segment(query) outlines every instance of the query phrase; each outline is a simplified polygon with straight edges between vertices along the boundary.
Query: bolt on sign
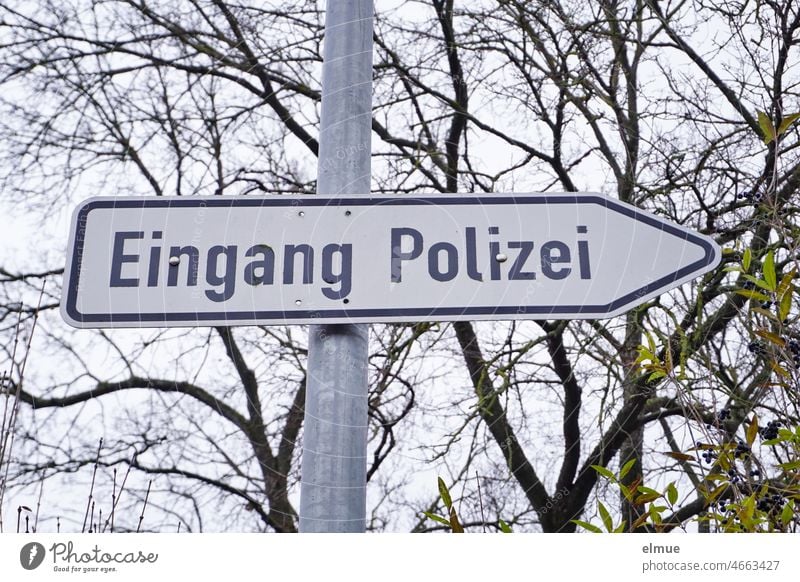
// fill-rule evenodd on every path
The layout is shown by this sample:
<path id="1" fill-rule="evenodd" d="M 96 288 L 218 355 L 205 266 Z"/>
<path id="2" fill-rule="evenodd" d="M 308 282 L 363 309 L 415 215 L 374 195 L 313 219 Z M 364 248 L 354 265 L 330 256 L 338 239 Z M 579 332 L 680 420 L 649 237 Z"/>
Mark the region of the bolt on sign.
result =
<path id="1" fill-rule="evenodd" d="M 472 320 L 610 318 L 716 267 L 720 261 L 720 247 L 709 238 L 622 202 L 590 193 L 360 197 L 276 196 L 255 197 L 93 198 L 82 203 L 73 215 L 61 311 L 66 321 L 77 328 L 120 327 Z"/>

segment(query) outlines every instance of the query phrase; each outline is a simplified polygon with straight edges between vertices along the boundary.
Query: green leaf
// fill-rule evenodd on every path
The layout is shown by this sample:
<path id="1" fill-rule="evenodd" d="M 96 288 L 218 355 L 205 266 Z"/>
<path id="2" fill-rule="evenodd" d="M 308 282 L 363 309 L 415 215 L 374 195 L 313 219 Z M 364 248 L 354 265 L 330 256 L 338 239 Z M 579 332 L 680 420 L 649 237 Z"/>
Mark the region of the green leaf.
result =
<path id="1" fill-rule="evenodd" d="M 662 453 L 668 456 L 679 461 L 688 462 L 694 461 L 697 459 L 693 456 L 685 453 L 678 452 L 674 452 L 673 451 Z"/>
<path id="2" fill-rule="evenodd" d="M 785 526 L 789 524 L 792 520 L 794 516 L 794 500 L 790 500 L 785 504 L 781 513 L 781 520 Z"/>
<path id="3" fill-rule="evenodd" d="M 647 339 L 650 352 L 654 353 L 658 350 L 657 349 L 655 342 L 652 336 L 649 332 L 645 330 L 646 339 Z"/>
<path id="4" fill-rule="evenodd" d="M 678 491 L 673 481 L 667 486 L 666 493 L 667 499 L 670 504 L 674 506 L 678 499 L 679 495 Z"/>
<path id="5" fill-rule="evenodd" d="M 760 307 L 756 307 L 751 305 L 750 309 L 753 313 L 757 313 L 762 315 L 767 318 L 777 322 L 778 320 L 776 315 L 769 311 Z"/>
<path id="6" fill-rule="evenodd" d="M 612 483 L 616 483 L 617 479 L 613 472 L 606 468 L 598 465 L 591 465 L 592 468 L 601 475 L 609 479 Z"/>
<path id="7" fill-rule="evenodd" d="M 777 287 L 777 282 L 774 261 L 774 253 L 771 249 L 765 258 L 763 266 L 763 273 L 764 279 L 770 291 L 775 291 Z"/>
<path id="8" fill-rule="evenodd" d="M 463 527 L 460 523 L 455 509 L 454 507 L 450 507 L 450 525 L 453 533 L 464 533 Z"/>
<path id="9" fill-rule="evenodd" d="M 634 503 L 637 505 L 641 505 L 650 502 L 654 501 L 662 497 L 662 494 L 656 492 L 653 493 L 644 493 L 640 495 L 635 499 Z"/>
<path id="10" fill-rule="evenodd" d="M 620 480 L 626 476 L 636 463 L 636 459 L 629 459 L 621 469 L 619 475 Z"/>
<path id="11" fill-rule="evenodd" d="M 784 368 L 775 362 L 771 360 L 769 363 L 772 370 L 782 377 L 787 379 L 791 379 L 791 374 Z"/>
<path id="12" fill-rule="evenodd" d="M 644 346 L 638 346 L 639 355 L 636 360 L 634 364 L 639 364 L 647 360 L 658 363 L 658 358 L 649 350 Z"/>
<path id="13" fill-rule="evenodd" d="M 622 521 L 619 526 L 618 526 L 614 529 L 612 533 L 624 533 L 627 521 Z"/>
<path id="14" fill-rule="evenodd" d="M 752 290 L 748 289 L 737 289 L 735 292 L 740 295 L 744 296 L 748 298 L 763 302 L 771 300 L 768 295 Z"/>
<path id="15" fill-rule="evenodd" d="M 658 525 L 662 523 L 662 519 L 660 513 L 653 504 L 650 504 L 648 512 L 654 524 Z"/>
<path id="16" fill-rule="evenodd" d="M 648 513 L 644 513 L 632 524 L 631 529 L 631 531 L 634 531 L 646 523 L 649 516 L 649 514 Z"/>
<path id="17" fill-rule="evenodd" d="M 768 284 L 763 280 L 747 274 L 743 274 L 742 277 L 756 285 L 761 288 L 768 291 L 772 291 Z"/>
<path id="18" fill-rule="evenodd" d="M 598 502 L 598 507 L 600 515 L 607 532 L 611 533 L 613 529 L 613 522 L 610 514 L 607 509 L 602 502 Z"/>
<path id="19" fill-rule="evenodd" d="M 717 473 L 709 473 L 704 479 L 704 480 L 711 481 L 726 481 L 728 477 L 724 475 Z"/>
<path id="20" fill-rule="evenodd" d="M 752 257 L 752 253 L 750 247 L 744 250 L 742 265 L 744 270 L 748 271 L 750 267 Z"/>
<path id="21" fill-rule="evenodd" d="M 758 418 L 755 413 L 751 422 L 747 429 L 746 434 L 746 441 L 749 446 L 753 444 L 758 433 L 759 424 L 758 423 Z"/>
<path id="22" fill-rule="evenodd" d="M 657 496 L 661 497 L 660 493 L 654 489 L 644 486 L 639 486 L 637 490 L 641 493 L 652 494 L 658 495 Z"/>
<path id="23" fill-rule="evenodd" d="M 502 533 L 512 533 L 512 529 L 511 528 L 504 520 L 500 519 L 498 519 L 498 524 L 499 528 Z"/>
<path id="24" fill-rule="evenodd" d="M 778 335 L 763 329 L 759 329 L 755 331 L 755 334 L 762 338 L 767 340 L 781 348 L 785 346 L 786 343 L 785 340 Z"/>
<path id="25" fill-rule="evenodd" d="M 779 126 L 777 133 L 778 136 L 783 135 L 789 128 L 792 124 L 800 118 L 800 113 L 795 113 L 784 117 Z"/>
<path id="26" fill-rule="evenodd" d="M 584 529 L 590 532 L 597 533 L 603 533 L 600 528 L 592 524 L 579 520 L 571 520 L 571 522 L 578 525 Z"/>
<path id="27" fill-rule="evenodd" d="M 715 488 L 708 496 L 708 502 L 714 501 L 718 497 L 729 487 L 729 483 L 723 483 Z"/>
<path id="28" fill-rule="evenodd" d="M 430 519 L 441 524 L 445 525 L 449 527 L 450 526 L 450 522 L 446 519 L 445 518 L 435 514 L 428 512 L 423 512 L 424 515 Z"/>
<path id="29" fill-rule="evenodd" d="M 744 499 L 741 503 L 741 508 L 738 514 L 741 520 L 745 521 L 753 518 L 754 513 L 756 505 L 754 495 L 750 495 Z"/>
<path id="30" fill-rule="evenodd" d="M 800 460 L 795 460 L 797 461 L 793 461 L 779 464 L 779 466 L 783 469 L 787 471 L 796 469 L 800 469 Z"/>
<path id="31" fill-rule="evenodd" d="M 439 476 L 438 481 L 438 487 L 440 494 L 441 498 L 448 509 L 452 509 L 452 502 L 449 490 L 446 485 L 444 481 Z"/>
<path id="32" fill-rule="evenodd" d="M 791 310 L 792 302 L 792 290 L 788 290 L 780 297 L 779 314 L 779 319 L 782 321 L 786 320 Z"/>
<path id="33" fill-rule="evenodd" d="M 619 485 L 620 490 L 623 495 L 628 501 L 632 503 L 637 488 L 641 482 L 641 476 L 637 476 L 633 483 L 631 483 L 629 487 L 621 483 Z"/>
<path id="34" fill-rule="evenodd" d="M 792 280 L 797 276 L 797 269 L 793 267 L 790 271 L 784 274 L 777 288 L 777 293 L 780 297 L 786 292 L 791 289 L 792 285 L 791 284 Z"/>
<path id="35" fill-rule="evenodd" d="M 772 120 L 764 111 L 757 111 L 758 123 L 764 137 L 763 140 L 765 144 L 768 144 L 776 138 L 776 132 Z"/>

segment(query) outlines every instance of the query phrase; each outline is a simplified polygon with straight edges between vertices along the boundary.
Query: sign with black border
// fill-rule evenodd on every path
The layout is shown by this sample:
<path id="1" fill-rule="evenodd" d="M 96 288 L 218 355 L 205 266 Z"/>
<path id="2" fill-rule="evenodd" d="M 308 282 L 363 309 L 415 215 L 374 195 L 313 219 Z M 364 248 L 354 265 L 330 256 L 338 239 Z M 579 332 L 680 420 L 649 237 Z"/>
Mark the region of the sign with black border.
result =
<path id="1" fill-rule="evenodd" d="M 85 201 L 73 212 L 61 312 L 66 322 L 76 327 L 141 327 L 536 319 L 594 319 L 614 316 L 718 266 L 721 250 L 712 239 L 620 201 L 592 193 L 433 195 L 393 197 L 357 196 L 296 196 L 93 198 Z"/>

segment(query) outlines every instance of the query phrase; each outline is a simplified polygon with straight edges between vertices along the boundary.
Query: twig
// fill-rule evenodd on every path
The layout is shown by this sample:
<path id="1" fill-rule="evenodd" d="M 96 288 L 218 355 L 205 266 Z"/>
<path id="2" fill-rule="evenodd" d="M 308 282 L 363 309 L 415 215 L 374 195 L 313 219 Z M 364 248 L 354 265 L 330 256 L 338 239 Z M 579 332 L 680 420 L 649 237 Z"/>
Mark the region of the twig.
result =
<path id="1" fill-rule="evenodd" d="M 110 519 L 110 523 L 111 531 L 113 534 L 114 526 L 115 511 L 117 499 L 116 492 L 116 485 L 117 471 L 116 466 L 113 470 L 112 498 L 112 505 Z M 103 530 L 104 532 L 107 526 L 104 523 Z"/>
<path id="2" fill-rule="evenodd" d="M 143 506 L 142 505 L 142 510 L 137 527 L 137 533 L 139 533 L 144 517 L 145 510 L 147 505 L 150 492 L 152 483 L 152 479 L 148 483 L 148 487 L 146 493 Z"/>
<path id="3" fill-rule="evenodd" d="M 104 439 L 100 438 L 97 452 L 96 461 L 94 465 L 92 480 L 89 494 L 87 502 L 87 506 L 85 514 L 81 533 L 86 533 L 86 525 L 90 509 L 93 511 L 93 493 L 99 461 L 103 440 Z M 91 528 L 91 521 L 90 526 Z"/>
<path id="4" fill-rule="evenodd" d="M 43 496 L 44 480 L 44 473 L 40 482 L 40 489 L 39 494 L 37 500 L 36 511 L 34 523 L 34 528 L 33 530 L 35 534 L 38 529 L 38 525 L 41 502 Z"/>
<path id="5" fill-rule="evenodd" d="M 15 433 L 14 429 L 18 415 L 21 391 L 24 378 L 24 374 L 28 359 L 41 306 L 46 283 L 46 278 L 42 283 L 36 309 L 33 314 L 33 319 L 30 333 L 27 340 L 25 354 L 20 365 L 19 378 L 17 382 L 14 403 L 7 417 L 8 408 L 9 390 L 5 388 L 7 382 L 10 387 L 11 375 L 4 372 L 3 377 L 3 391 L 6 395 L 3 414 L 2 429 L 0 429 L 0 470 L 2 470 L 4 462 L 7 458 L 9 462 L 5 462 L 5 471 L 0 477 L 0 533 L 3 533 L 3 514 L 2 510 L 10 465 L 11 453 L 14 443 Z M 15 332 L 14 343 L 11 355 L 11 366 L 14 363 L 19 339 L 22 311 L 20 309 Z M 19 533 L 19 522 L 17 529 Z"/>
<path id="6" fill-rule="evenodd" d="M 486 531 L 486 521 L 485 517 L 481 491 L 480 480 L 478 473 L 476 471 L 477 491 L 478 489 L 479 503 L 481 516 L 481 520 L 483 523 L 483 533 L 487 532 Z"/>
<path id="7" fill-rule="evenodd" d="M 126 484 L 131 468 L 135 462 L 137 454 L 135 451 L 132 455 L 122 483 L 120 487 L 119 494 L 111 497 L 113 502 L 110 520 L 111 534 L 114 530 L 115 510 Z M 103 533 L 109 525 L 109 519 L 108 517 L 103 527 Z M 114 487 L 116 487 L 116 467 L 114 470 Z"/>

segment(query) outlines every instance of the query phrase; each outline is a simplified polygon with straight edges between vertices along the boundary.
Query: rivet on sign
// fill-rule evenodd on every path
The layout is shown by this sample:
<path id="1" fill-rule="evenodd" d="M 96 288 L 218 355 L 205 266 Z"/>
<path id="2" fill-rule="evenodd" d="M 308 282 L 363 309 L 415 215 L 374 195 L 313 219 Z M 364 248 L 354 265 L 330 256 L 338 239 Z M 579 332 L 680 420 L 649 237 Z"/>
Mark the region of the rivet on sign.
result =
<path id="1" fill-rule="evenodd" d="M 496 261 L 501 263 L 506 262 L 508 258 L 507 255 L 506 255 L 502 253 L 498 253 L 495 257 Z"/>
<path id="2" fill-rule="evenodd" d="M 351 211 L 350 210 L 346 210 L 345 212 L 345 216 L 349 216 L 351 215 Z"/>
<path id="3" fill-rule="evenodd" d="M 296 305 L 299 306 L 302 304 L 302 300 L 301 299 L 297 299 L 295 302 Z"/>
<path id="4" fill-rule="evenodd" d="M 305 215 L 304 211 L 299 211 L 298 214 L 301 218 L 302 217 Z"/>
<path id="5" fill-rule="evenodd" d="M 175 266 L 179 265 L 180 261 L 180 257 L 178 256 L 173 256 L 169 258 L 169 264 L 173 266 Z"/>

